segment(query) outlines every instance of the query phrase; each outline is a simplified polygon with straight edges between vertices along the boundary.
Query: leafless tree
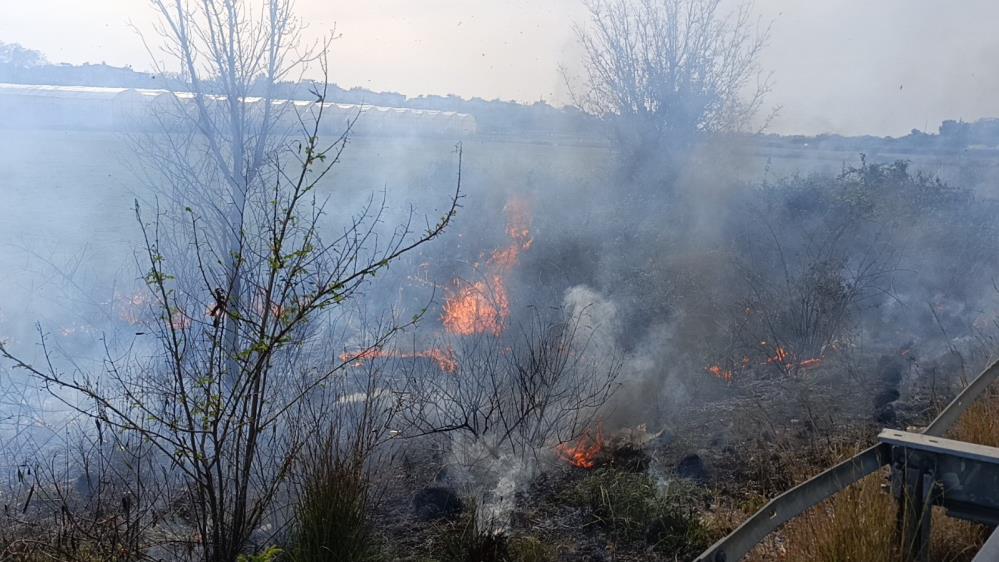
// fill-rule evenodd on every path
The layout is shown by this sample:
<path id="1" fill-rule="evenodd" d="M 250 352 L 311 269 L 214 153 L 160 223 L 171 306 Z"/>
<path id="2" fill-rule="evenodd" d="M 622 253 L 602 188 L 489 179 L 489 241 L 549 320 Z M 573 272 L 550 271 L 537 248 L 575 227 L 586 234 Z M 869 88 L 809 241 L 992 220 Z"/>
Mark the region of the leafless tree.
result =
<path id="1" fill-rule="evenodd" d="M 115 443 L 140 443 L 147 471 L 131 470 L 132 481 L 152 477 L 158 494 L 136 494 L 126 511 L 172 517 L 194 530 L 174 539 L 205 560 L 231 562 L 250 547 L 251 537 L 268 516 L 309 436 L 300 422 L 317 400 L 333 401 L 326 387 L 345 365 L 334 349 L 342 340 L 335 321 L 362 286 L 399 257 L 441 235 L 456 212 L 461 187 L 459 147 L 456 189 L 436 218 L 418 227 L 414 210 L 393 229 L 385 227 L 385 201 L 372 198 L 342 224 L 333 224 L 332 196 L 323 186 L 347 145 L 353 120 L 337 135 L 328 137 L 322 123 L 327 106 L 325 87 L 313 91 L 313 103 L 291 107 L 272 98 L 275 84 L 314 59 L 325 70 L 326 43 L 316 53 L 296 54 L 299 27 L 290 0 L 263 0 L 257 5 L 237 0 L 152 0 L 162 17 L 163 52 L 178 64 L 183 88 L 158 118 L 165 127 L 147 139 L 157 148 L 143 153 L 154 173 L 155 212 L 151 215 L 134 206 L 143 236 L 144 295 L 135 305 L 144 308 L 154 345 L 140 345 L 120 355 L 109 348 L 102 372 L 60 366 L 52 359 L 45 332 L 39 332 L 44 363 L 31 364 L 0 341 L 0 355 L 35 378 L 62 403 L 112 435 Z M 409 322 L 390 321 L 367 334 L 366 345 L 380 346 Z M 289 111 L 295 127 L 285 127 Z"/>
<path id="2" fill-rule="evenodd" d="M 488 458 L 532 459 L 543 451 L 576 438 L 593 425 L 594 418 L 616 389 L 620 358 L 601 341 L 587 311 L 551 311 L 554 317 L 537 312 L 513 339 L 488 335 L 464 337 L 453 348 L 453 369 L 409 369 L 404 394 L 407 405 L 401 412 L 410 429 L 404 431 L 409 437 L 434 434 L 474 443 L 474 449 Z"/>
<path id="3" fill-rule="evenodd" d="M 770 88 L 769 76 L 759 70 L 759 57 L 769 37 L 769 27 L 754 22 L 750 4 L 742 4 L 732 13 L 723 13 L 721 0 L 588 0 L 590 26 L 576 26 L 576 35 L 583 50 L 585 82 L 575 101 L 585 110 L 611 121 L 616 140 L 625 147 L 648 147 L 651 151 L 665 143 L 690 143 L 700 134 L 744 130 L 759 111 Z"/>

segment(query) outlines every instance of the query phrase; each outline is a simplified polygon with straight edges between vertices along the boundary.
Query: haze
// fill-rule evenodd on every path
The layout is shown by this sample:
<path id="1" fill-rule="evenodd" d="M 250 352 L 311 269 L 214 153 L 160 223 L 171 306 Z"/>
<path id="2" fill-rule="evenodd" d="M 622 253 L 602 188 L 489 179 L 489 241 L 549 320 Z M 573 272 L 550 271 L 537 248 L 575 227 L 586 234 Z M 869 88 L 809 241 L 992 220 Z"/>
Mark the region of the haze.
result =
<path id="1" fill-rule="evenodd" d="M 782 109 L 767 130 L 779 133 L 904 135 L 914 128 L 934 131 L 943 119 L 973 120 L 999 114 L 999 75 L 988 72 L 999 57 L 999 36 L 993 30 L 999 14 L 999 4 L 983 0 L 949 3 L 920 0 L 797 2 L 791 0 L 759 0 L 755 8 L 762 20 L 774 22 L 770 44 L 762 59 L 762 67 L 774 72 L 774 89 L 767 103 Z M 358 3 L 298 0 L 298 11 L 309 23 L 308 33 L 316 37 L 336 26 L 342 37 L 335 45 L 333 79 L 339 85 L 401 92 L 409 96 L 440 94 L 562 104 L 571 101 L 558 70 L 561 65 L 573 69 L 578 56 L 571 27 L 586 16 L 581 0 L 464 2 L 452 0 L 375 0 Z M 148 3 L 134 0 L 38 0 L 31 2 L 4 0 L 0 37 L 42 51 L 52 62 L 100 62 L 149 69 L 148 57 L 134 28 L 147 31 L 153 18 Z"/>

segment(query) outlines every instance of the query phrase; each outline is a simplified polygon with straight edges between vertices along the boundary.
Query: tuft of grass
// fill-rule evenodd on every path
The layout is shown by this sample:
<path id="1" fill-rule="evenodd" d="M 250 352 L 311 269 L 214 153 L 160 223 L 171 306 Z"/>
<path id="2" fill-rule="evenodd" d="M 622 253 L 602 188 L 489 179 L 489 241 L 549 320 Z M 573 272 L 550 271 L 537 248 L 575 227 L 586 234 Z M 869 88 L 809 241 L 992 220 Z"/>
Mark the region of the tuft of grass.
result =
<path id="1" fill-rule="evenodd" d="M 304 479 L 299 491 L 295 525 L 289 557 L 293 562 L 323 562 L 333 560 L 360 562 L 373 562 L 381 559 L 381 551 L 375 538 L 374 528 L 370 519 L 371 495 L 363 455 L 354 450 L 342 453 L 336 446 L 323 446 L 304 468 Z"/>
<path id="2" fill-rule="evenodd" d="M 987 528 L 979 524 L 958 519 L 947 516 L 942 508 L 934 507 L 931 522 L 931 536 L 929 552 L 929 559 L 934 562 L 970 562 L 988 537 Z"/>
<path id="3" fill-rule="evenodd" d="M 555 547 L 546 544 L 537 538 L 528 536 L 529 537 L 514 537 L 509 540 L 509 548 L 511 559 L 515 562 L 555 562 L 557 559 L 557 553 Z"/>
<path id="4" fill-rule="evenodd" d="M 659 551 L 682 558 L 695 555 L 708 545 L 711 537 L 710 532 L 700 519 L 698 506 L 705 501 L 703 493 L 695 486 L 676 480 L 663 487 L 646 474 L 603 468 L 592 471 L 567 493 L 567 501 L 578 506 L 588 508 L 594 516 L 595 522 L 603 526 L 617 543 L 631 543 L 642 541 Z"/>

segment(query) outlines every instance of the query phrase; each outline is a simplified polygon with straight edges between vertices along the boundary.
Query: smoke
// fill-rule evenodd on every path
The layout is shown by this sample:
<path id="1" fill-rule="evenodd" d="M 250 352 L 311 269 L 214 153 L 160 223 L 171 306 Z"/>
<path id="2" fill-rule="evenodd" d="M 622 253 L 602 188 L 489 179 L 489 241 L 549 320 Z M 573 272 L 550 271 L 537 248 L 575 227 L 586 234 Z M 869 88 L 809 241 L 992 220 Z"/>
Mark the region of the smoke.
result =
<path id="1" fill-rule="evenodd" d="M 572 112 L 456 98 L 417 100 L 386 93 L 402 103 L 453 104 L 448 110 L 477 109 L 478 133 L 458 136 L 427 121 L 419 127 L 360 128 L 330 176 L 317 187 L 316 198 L 327 202 L 319 227 L 335 237 L 367 201 L 386 202 L 366 251 L 387 239 L 395 226 L 409 222 L 416 233 L 439 218 L 458 179 L 456 141 L 463 141 L 461 210 L 447 235 L 393 263 L 360 291 L 358 308 L 420 321 L 403 336 L 414 346 L 406 359 L 437 368 L 425 353 L 446 331 L 442 307 L 455 279 L 476 283 L 488 273 L 492 252 L 510 245 L 506 209 L 512 201 L 528 201 L 531 244 L 522 244 L 516 262 L 502 271 L 508 305 L 501 348 L 527 331 L 534 316 L 556 309 L 578 322 L 572 341 L 580 376 L 619 368 L 614 394 L 596 413 L 609 430 L 643 424 L 705 441 L 715 427 L 734 434 L 744 431 L 723 406 L 748 397 L 767 407 L 778 402 L 794 417 L 792 400 L 767 390 L 814 378 L 830 398 L 818 406 L 834 413 L 845 403 L 866 410 L 882 357 L 907 355 L 902 400 L 919 400 L 921 385 L 971 374 L 999 344 L 999 261 L 995 148 L 948 145 L 942 137 L 925 146 L 878 139 L 822 139 L 740 135 L 642 147 L 642 159 L 628 158 L 635 147 L 615 146 L 598 133 L 600 123 Z M 133 300 L 144 288 L 140 233 L 130 206 L 137 196 L 153 214 L 165 181 L 135 156 L 148 151 L 156 139 L 107 127 L 87 126 L 87 108 L 60 113 L 50 107 L 2 105 L 0 113 L 19 117 L 0 124 L 0 168 L 5 212 L 0 224 L 0 338 L 34 362 L 43 358 L 36 321 L 61 367 L 70 372 L 99 372 L 106 354 L 153 356 L 156 348 L 144 325 L 148 308 Z M 500 447 L 495 440 L 456 433 L 449 440 L 447 483 L 475 497 L 479 529 L 504 530 L 517 506 L 517 497 L 552 457 L 550 438 L 527 455 Z M 815 91 L 842 92 L 818 79 L 775 92 L 774 101 L 788 108 L 774 124 L 779 131 L 903 132 L 924 123 L 916 101 L 894 104 L 914 88 L 909 67 L 878 85 L 892 90 L 866 105 L 856 83 L 844 84 L 850 109 L 825 110 Z M 68 424 L 64 405 L 0 365 L 0 419 L 27 442 L 43 442 Z M 951 103 L 948 92 L 934 91 L 927 119 L 974 117 L 993 112 L 978 94 Z M 823 76 L 823 69 L 802 57 L 809 77 Z M 350 325 L 339 327 L 347 342 L 361 341 Z M 773 361 L 776 348 L 794 357 L 785 366 Z M 341 403 L 359 403 L 367 394 L 343 395 Z M 967 63 L 979 65 L 991 39 Z M 732 374 L 730 382 L 711 374 L 711 366 Z M 822 365 L 814 371 L 796 370 L 806 360 Z M 693 413 L 718 404 L 711 419 Z M 464 52 L 465 62 L 481 58 L 472 48 Z M 895 159 L 912 160 L 907 168 L 891 164 Z M 896 78 L 907 80 L 902 94 L 897 92 Z M 921 174 L 940 174 L 947 186 Z"/>

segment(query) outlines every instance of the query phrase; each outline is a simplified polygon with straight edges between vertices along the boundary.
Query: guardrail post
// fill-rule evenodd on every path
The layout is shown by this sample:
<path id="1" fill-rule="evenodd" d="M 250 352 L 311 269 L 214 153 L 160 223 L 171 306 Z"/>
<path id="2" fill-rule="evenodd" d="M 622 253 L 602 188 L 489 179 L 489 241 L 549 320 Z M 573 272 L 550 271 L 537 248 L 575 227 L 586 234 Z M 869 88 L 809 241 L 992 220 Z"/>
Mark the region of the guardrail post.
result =
<path id="1" fill-rule="evenodd" d="M 892 488 L 899 503 L 898 518 L 898 527 L 903 559 L 907 562 L 923 562 L 927 561 L 935 479 L 934 458 L 897 446 L 892 448 Z"/>

